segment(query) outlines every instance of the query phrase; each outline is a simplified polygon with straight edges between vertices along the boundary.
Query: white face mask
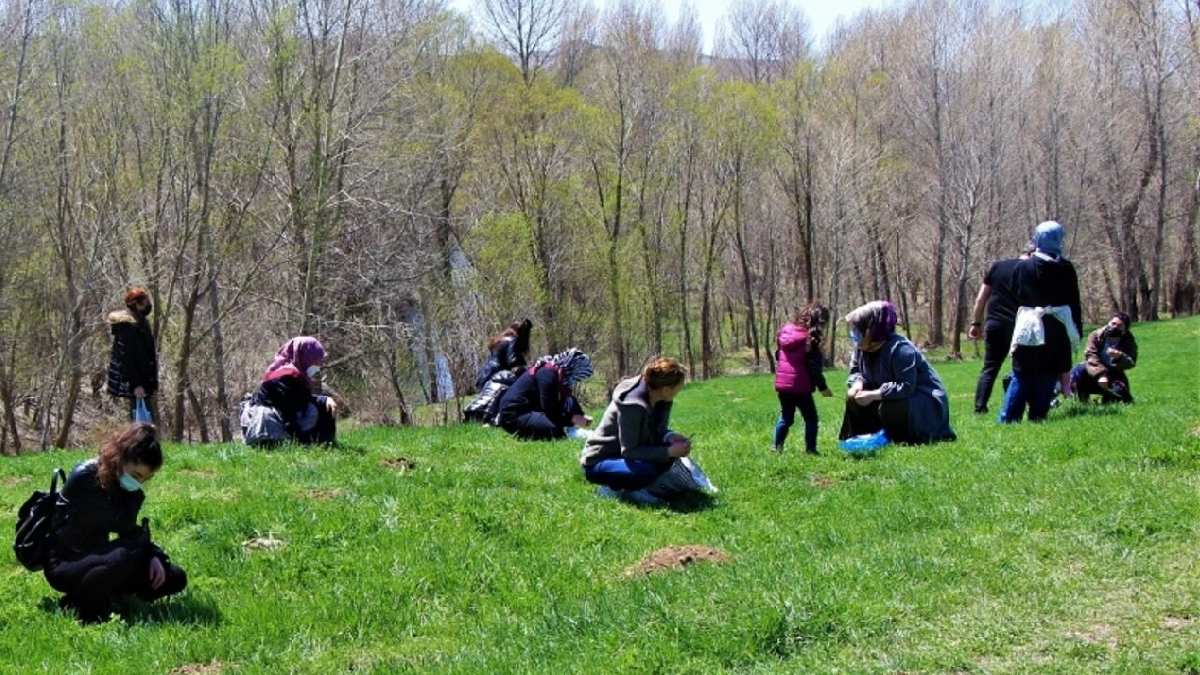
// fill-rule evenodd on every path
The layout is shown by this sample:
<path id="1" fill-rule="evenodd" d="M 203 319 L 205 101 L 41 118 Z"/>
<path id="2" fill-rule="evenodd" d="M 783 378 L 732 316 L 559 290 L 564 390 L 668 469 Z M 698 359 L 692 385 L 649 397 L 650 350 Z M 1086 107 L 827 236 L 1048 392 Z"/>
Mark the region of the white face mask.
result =
<path id="1" fill-rule="evenodd" d="M 315 379 L 319 373 L 321 369 L 319 366 L 314 365 L 308 367 L 306 371 L 307 376 L 311 379 Z"/>

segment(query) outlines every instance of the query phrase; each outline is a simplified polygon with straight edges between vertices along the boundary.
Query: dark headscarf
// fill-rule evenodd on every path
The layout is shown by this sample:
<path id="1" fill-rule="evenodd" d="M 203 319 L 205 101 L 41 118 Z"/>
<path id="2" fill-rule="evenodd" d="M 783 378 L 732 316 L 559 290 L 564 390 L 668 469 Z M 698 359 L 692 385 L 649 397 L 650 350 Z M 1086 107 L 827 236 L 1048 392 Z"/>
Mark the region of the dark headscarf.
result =
<path id="1" fill-rule="evenodd" d="M 868 338 L 873 342 L 883 342 L 894 333 L 898 318 L 896 307 L 890 301 L 872 301 L 855 309 L 845 317 L 845 321 L 862 335 Z"/>

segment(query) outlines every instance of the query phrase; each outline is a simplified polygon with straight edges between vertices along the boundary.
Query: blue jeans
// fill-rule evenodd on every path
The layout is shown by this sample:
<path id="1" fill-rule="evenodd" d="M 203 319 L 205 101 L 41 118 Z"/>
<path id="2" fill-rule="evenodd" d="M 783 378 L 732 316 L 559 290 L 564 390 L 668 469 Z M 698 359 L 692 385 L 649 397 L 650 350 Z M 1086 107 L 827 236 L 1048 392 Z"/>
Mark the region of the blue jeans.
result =
<path id="1" fill-rule="evenodd" d="M 775 426 L 774 439 L 775 448 L 782 448 L 794 421 L 796 408 L 800 410 L 805 423 L 805 443 L 806 451 L 814 454 L 817 450 L 818 420 L 813 394 L 797 394 L 778 392 L 781 409 L 781 414 Z"/>
<path id="2" fill-rule="evenodd" d="M 671 462 L 660 463 L 643 460 L 635 460 L 620 458 L 613 458 L 600 461 L 589 467 L 585 467 L 585 477 L 589 482 L 610 487 L 617 490 L 636 490 L 647 487 L 655 482 L 659 476 L 670 468 Z"/>
<path id="3" fill-rule="evenodd" d="M 1002 423 L 1011 423 L 1020 422 L 1028 405 L 1028 421 L 1041 421 L 1046 418 L 1055 394 L 1055 387 L 1059 379 L 1056 374 L 1028 374 L 1015 372 L 1005 394 L 998 420 Z"/>

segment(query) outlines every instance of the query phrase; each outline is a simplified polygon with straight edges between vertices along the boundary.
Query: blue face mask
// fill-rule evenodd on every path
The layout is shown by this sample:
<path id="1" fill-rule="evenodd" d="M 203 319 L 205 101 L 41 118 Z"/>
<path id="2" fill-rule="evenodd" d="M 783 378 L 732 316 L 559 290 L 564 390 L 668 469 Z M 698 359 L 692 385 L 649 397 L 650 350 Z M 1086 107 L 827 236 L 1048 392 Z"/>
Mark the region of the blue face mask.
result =
<path id="1" fill-rule="evenodd" d="M 135 492 L 143 489 L 142 484 L 127 472 L 120 477 L 119 482 L 122 489 L 131 492 Z"/>

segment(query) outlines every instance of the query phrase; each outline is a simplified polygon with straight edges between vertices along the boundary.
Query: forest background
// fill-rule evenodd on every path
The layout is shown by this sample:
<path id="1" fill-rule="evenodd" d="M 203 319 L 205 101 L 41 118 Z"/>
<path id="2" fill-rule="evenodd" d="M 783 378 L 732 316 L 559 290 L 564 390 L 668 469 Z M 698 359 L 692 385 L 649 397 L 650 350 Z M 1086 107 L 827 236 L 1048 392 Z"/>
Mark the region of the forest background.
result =
<path id="1" fill-rule="evenodd" d="M 130 284 L 150 289 L 160 356 L 159 422 L 174 440 L 229 440 L 237 434 L 236 401 L 254 386 L 277 346 L 290 335 L 316 334 L 332 353 L 322 378 L 352 416 L 367 423 L 413 424 L 415 408 L 440 403 L 438 421 L 453 422 L 491 335 L 516 318 L 534 319 L 536 353 L 578 346 L 598 358 L 591 399 L 654 353 L 678 355 L 698 378 L 717 376 L 735 353 L 757 370 L 771 369 L 775 327 L 811 299 L 840 314 L 869 299 L 890 298 L 900 307 L 904 331 L 923 345 L 960 358 L 975 289 L 991 260 L 1017 255 L 1036 222 L 1055 218 L 1069 228 L 1067 255 L 1079 269 L 1087 322 L 1119 307 L 1141 321 L 1200 311 L 1200 0 L 1077 0 L 1060 3 L 917 0 L 863 12 L 833 28 L 818 49 L 799 6 L 786 0 L 734 0 L 707 53 L 694 11 L 668 20 L 648 1 L 479 0 L 470 16 L 433 0 L 6 0 L 0 9 L 0 453 L 96 442 L 95 433 L 125 413 L 102 392 L 110 340 L 105 319 Z M 826 346 L 831 361 L 846 350 L 835 328 Z"/>

